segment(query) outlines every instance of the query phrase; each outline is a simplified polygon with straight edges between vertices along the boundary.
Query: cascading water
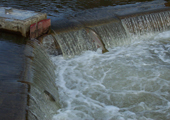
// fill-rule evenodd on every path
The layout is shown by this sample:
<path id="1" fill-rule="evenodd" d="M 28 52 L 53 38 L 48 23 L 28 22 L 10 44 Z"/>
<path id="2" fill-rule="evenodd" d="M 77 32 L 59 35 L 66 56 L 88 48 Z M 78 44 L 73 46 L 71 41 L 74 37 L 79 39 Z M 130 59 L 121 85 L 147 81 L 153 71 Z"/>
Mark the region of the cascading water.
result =
<path id="1" fill-rule="evenodd" d="M 58 43 L 59 43 L 64 57 L 72 57 L 76 55 L 78 55 L 84 51 L 91 50 L 96 51 L 97 49 L 97 47 L 90 36 L 89 36 L 85 30 L 86 29 L 82 29 L 80 30 L 72 31 L 67 33 L 55 34 L 55 37 Z M 113 23 L 115 22 L 111 23 L 99 26 L 93 27 L 93 31 L 94 29 L 99 36 L 100 34 L 100 36 L 102 40 L 106 46 L 106 48 L 110 48 L 111 47 L 120 45 L 125 43 L 129 41 L 125 40 L 127 37 L 125 30 L 120 22 Z"/>
<path id="2" fill-rule="evenodd" d="M 122 23 L 129 32 L 127 33 L 131 34 L 128 36 L 141 37 L 143 35 L 151 34 L 152 33 L 161 32 L 167 30 L 169 30 L 170 28 L 170 12 L 168 11 L 164 11 L 166 12 L 154 13 L 146 15 L 139 16 L 135 17 L 126 18 L 122 20 Z"/>
<path id="3" fill-rule="evenodd" d="M 51 56 L 51 60 L 56 64 L 56 85 L 58 88 L 61 107 L 57 112 L 59 113 L 53 116 L 53 120 L 103 120 L 170 120 L 170 75 L 169 77 L 170 70 L 170 31 L 162 32 L 169 29 L 169 12 L 163 12 L 161 13 L 156 13 L 144 16 L 140 16 L 135 18 L 129 18 L 121 20 L 124 28 L 120 27 L 115 28 L 111 22 L 109 25 L 98 26 L 93 28 L 101 37 L 103 41 L 109 49 L 108 53 L 103 54 L 99 51 L 95 52 L 90 50 L 96 49 L 90 40 L 86 35 L 83 30 L 75 31 L 58 35 L 55 36 L 60 45 L 64 55 L 66 57 L 74 55 L 74 58 L 64 59 L 62 55 L 56 56 Z M 80 53 L 85 50 L 89 50 L 85 52 Z M 121 24 L 116 26 L 122 26 Z M 128 45 L 127 43 L 132 43 Z M 159 22 L 156 20 L 159 19 Z"/>
<path id="4" fill-rule="evenodd" d="M 35 1 L 21 0 L 17 0 L 10 2 L 7 0 L 2 0 L 0 6 L 5 7 L 12 7 L 20 9 L 31 10 L 39 12 L 48 13 L 47 17 L 51 19 L 53 29 L 57 29 L 60 34 L 55 35 L 57 42 L 53 41 L 53 36 L 47 36 L 45 41 L 42 42 L 43 46 L 35 43 L 27 44 L 28 49 L 29 55 L 25 58 L 27 59 L 24 65 L 25 56 L 23 53 L 27 39 L 23 38 L 21 42 L 17 42 L 22 38 L 16 38 L 11 35 L 6 35 L 2 32 L 0 36 L 1 42 L 3 46 L 1 50 L 1 77 L 9 78 L 2 80 L 0 91 L 2 98 L 0 98 L 0 118 L 6 116 L 10 119 L 17 119 L 22 117 L 29 120 L 50 120 L 53 116 L 53 120 L 102 120 L 170 120 L 170 78 L 169 74 L 170 70 L 170 36 L 169 25 L 170 27 L 168 6 L 170 5 L 168 0 L 117 0 L 112 2 L 105 0 L 97 0 L 83 2 L 79 0 L 48 0 Z M 102 39 L 109 52 L 102 54 L 83 27 L 87 26 L 92 28 Z M 18 80 L 19 84 L 25 84 L 20 87 L 14 82 L 8 83 L 9 79 L 14 80 Z M 20 81 L 20 76 L 27 80 Z M 70 32 L 62 32 L 67 30 L 70 26 Z M 12 90 L 8 89 L 13 83 Z M 28 103 L 27 106 L 22 104 L 23 102 Z M 3 36 L 8 37 L 3 40 Z M 25 89 L 20 91 L 25 85 Z M 157 13 L 159 10 L 164 12 Z M 9 93 L 7 96 L 4 91 Z M 1 27 L 4 21 L 1 21 Z M 11 75 L 15 78 L 11 79 Z M 20 93 L 25 99 L 19 95 Z"/>
<path id="5" fill-rule="evenodd" d="M 115 22 L 111 23 L 105 25 L 97 26 L 93 28 L 96 32 L 97 33 L 99 34 L 102 40 L 107 48 L 111 48 L 115 46 L 119 46 L 123 44 L 124 45 L 130 43 L 128 42 L 130 41 L 126 40 L 127 36 L 126 32 L 124 28 L 121 23 L 122 22 L 118 22 L 114 23 Z"/>
<path id="6" fill-rule="evenodd" d="M 58 94 L 58 90 L 55 84 L 55 72 L 54 74 L 55 67 L 54 65 L 49 58 L 49 56 L 45 50 L 44 49 L 45 46 L 43 46 L 36 41 L 32 41 L 28 42 L 25 50 L 27 58 L 26 75 L 26 81 L 31 81 L 26 83 L 30 85 L 29 92 L 29 97 L 28 101 L 29 107 L 27 108 L 28 114 L 28 118 L 26 119 L 33 120 L 46 120 L 51 119 L 52 116 L 57 113 L 57 110 L 60 109 L 59 98 Z"/>
<path id="7" fill-rule="evenodd" d="M 153 34 L 153 36 L 156 32 L 158 33 L 169 29 L 170 27 L 170 15 L 169 11 L 164 11 L 166 12 L 155 13 L 133 17 L 123 19 L 119 22 L 113 22 L 105 24 L 98 26 L 92 27 L 101 38 L 104 43 L 106 46 L 106 48 L 111 48 L 117 46 L 130 44 L 132 41 L 132 39 L 140 38 L 143 36 L 145 39 L 146 35 L 150 35 Z M 57 34 L 55 34 L 56 39 L 60 46 L 64 57 L 66 58 L 69 57 L 73 57 L 74 55 L 78 55 L 83 52 L 81 51 L 92 50 L 97 50 L 97 46 L 96 46 L 91 38 L 86 32 L 83 28 L 81 30 L 77 30 L 69 32 Z"/>
<path id="8" fill-rule="evenodd" d="M 83 51 L 88 50 L 96 50 L 96 48 L 94 44 L 87 35 L 85 31 L 84 30 L 80 30 L 78 31 L 74 31 L 67 33 L 57 35 L 56 33 L 55 37 L 60 46 L 64 57 L 71 57 L 75 55 L 79 54 Z"/>

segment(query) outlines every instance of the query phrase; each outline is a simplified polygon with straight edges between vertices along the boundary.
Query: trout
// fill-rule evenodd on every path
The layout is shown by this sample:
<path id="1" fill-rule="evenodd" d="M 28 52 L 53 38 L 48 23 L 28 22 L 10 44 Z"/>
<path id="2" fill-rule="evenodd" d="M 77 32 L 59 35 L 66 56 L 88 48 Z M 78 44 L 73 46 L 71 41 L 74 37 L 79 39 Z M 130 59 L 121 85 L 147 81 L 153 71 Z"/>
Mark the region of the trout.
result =
<path id="1" fill-rule="evenodd" d="M 102 49 L 102 53 L 109 52 L 106 48 L 105 45 L 98 34 L 91 28 L 87 27 L 85 27 L 86 32 L 88 33 L 93 40 L 97 45 L 97 47 L 101 47 Z"/>

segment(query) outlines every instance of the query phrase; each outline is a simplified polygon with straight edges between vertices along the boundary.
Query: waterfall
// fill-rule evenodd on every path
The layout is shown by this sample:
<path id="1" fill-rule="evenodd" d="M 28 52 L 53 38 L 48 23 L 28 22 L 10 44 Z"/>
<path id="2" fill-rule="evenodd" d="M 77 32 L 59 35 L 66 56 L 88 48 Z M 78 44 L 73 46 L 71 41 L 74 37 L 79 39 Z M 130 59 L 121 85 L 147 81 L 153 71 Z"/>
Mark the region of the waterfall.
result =
<path id="1" fill-rule="evenodd" d="M 143 15 L 141 15 L 139 16 L 126 18 L 121 20 L 124 26 L 128 31 L 129 36 L 134 37 L 134 36 L 139 37 L 146 34 L 151 33 L 155 33 L 162 32 L 169 29 L 170 27 L 170 12 L 168 11 L 164 11 L 166 12 L 154 13 Z"/>
<path id="2" fill-rule="evenodd" d="M 84 51 L 90 50 L 95 51 L 97 50 L 97 47 L 92 39 L 83 28 L 82 29 L 74 31 L 64 33 L 56 34 L 55 33 L 55 37 L 60 46 L 64 57 L 72 57 L 76 55 L 78 55 Z M 121 22 L 117 23 L 112 22 L 108 24 L 106 24 L 99 26 L 92 27 L 101 38 L 104 43 L 106 46 L 106 48 L 109 48 L 115 46 L 123 44 L 121 43 L 125 43 L 128 42 L 124 40 L 128 37 L 127 36 L 125 30 L 122 25 Z"/>
<path id="3" fill-rule="evenodd" d="M 96 50 L 97 48 L 90 38 L 87 34 L 84 29 L 80 29 L 82 30 L 72 31 L 67 33 L 55 34 L 55 37 L 60 46 L 64 57 L 72 57 L 72 56 L 80 54 L 82 51 L 89 50 Z"/>
<path id="4" fill-rule="evenodd" d="M 56 78 L 54 70 L 55 70 L 55 66 L 54 65 L 49 58 L 49 56 L 42 45 L 40 44 L 35 40 L 36 41 L 31 41 L 28 43 L 27 44 L 25 51 L 27 58 L 26 63 L 27 61 L 25 76 L 26 76 L 25 80 L 30 82 L 26 82 L 30 85 L 29 89 L 28 112 L 28 119 L 33 120 L 46 120 L 51 119 L 52 114 L 56 114 L 56 111 L 60 108 L 58 92 L 58 89 L 55 84 L 55 78 Z"/>
<path id="5" fill-rule="evenodd" d="M 101 38 L 107 49 L 112 48 L 116 46 L 126 45 L 131 43 L 133 38 L 136 37 L 140 38 L 141 36 L 149 34 L 155 34 L 169 29 L 170 27 L 170 13 L 169 11 L 165 11 L 163 12 L 153 13 L 135 16 L 124 18 L 117 21 L 107 23 L 93 26 L 91 26 L 92 29 L 96 31 L 96 32 Z M 95 51 L 97 50 L 97 46 L 95 45 L 93 41 L 90 37 L 86 32 L 83 27 L 81 29 L 77 30 L 70 31 L 68 32 L 56 33 L 55 36 L 56 39 L 59 44 L 64 57 L 67 58 L 75 56 L 80 54 L 84 51 L 90 50 Z"/>
<path id="6" fill-rule="evenodd" d="M 72 59 L 68 60 L 60 60 L 60 56 L 53 56 L 50 61 L 49 55 L 58 55 L 60 50 L 62 51 L 63 57 L 68 58 L 74 57 L 76 55 L 80 55 L 84 51 L 90 50 L 95 52 L 98 48 L 84 28 L 76 29 L 59 33 L 54 32 L 54 35 L 49 35 L 43 38 L 42 44 L 34 42 L 27 45 L 32 48 L 32 54 L 28 56 L 31 66 L 29 69 L 31 71 L 29 76 L 32 76 L 30 84 L 31 84 L 29 97 L 28 118 L 32 120 L 40 119 L 42 120 L 51 119 L 52 115 L 59 114 L 59 117 L 62 116 L 62 111 L 58 111 L 61 107 L 64 108 L 65 103 L 71 104 L 71 101 L 67 102 L 67 99 L 71 99 L 75 91 L 71 91 L 77 83 L 72 86 L 70 85 L 76 81 L 77 79 L 80 83 L 90 79 L 91 79 L 89 86 L 93 82 L 101 79 L 105 80 L 102 85 L 108 82 L 107 80 L 118 83 L 118 87 L 120 80 L 128 81 L 128 76 L 132 76 L 134 72 L 136 72 L 131 64 L 131 62 L 124 60 L 124 52 L 125 54 L 125 59 L 133 58 L 134 50 L 136 55 L 134 57 L 137 62 L 138 60 L 138 53 L 142 50 L 140 49 L 146 46 L 138 45 L 128 48 L 126 45 L 131 44 L 134 37 L 140 38 L 142 36 L 148 34 L 156 34 L 159 32 L 165 31 L 169 29 L 170 21 L 169 19 L 170 15 L 168 10 L 164 12 L 154 13 L 144 15 L 140 15 L 132 17 L 128 17 L 121 19 L 117 21 L 107 23 L 103 23 L 99 25 L 87 26 L 91 28 L 99 35 L 108 50 L 109 49 L 118 46 L 126 46 L 113 51 L 117 52 L 115 54 L 112 50 L 112 56 L 110 53 L 105 55 L 96 54 L 97 58 L 93 57 L 91 58 L 94 62 L 88 66 L 85 72 L 88 72 L 82 75 L 84 69 L 82 66 L 84 66 L 88 63 L 82 61 L 88 61 L 89 57 L 84 54 L 85 57 L 75 58 L 76 62 L 72 62 Z M 121 79 L 122 73 L 119 77 L 113 71 L 115 70 L 120 70 L 120 65 L 121 65 L 122 70 L 126 76 Z M 118 98 L 117 93 L 114 93 L 110 105 L 117 104 Z M 99 104 L 99 109 L 100 107 L 102 112 L 109 109 L 103 104 Z M 107 57 L 113 62 L 111 65 L 102 58 Z M 127 107 L 123 104 L 119 104 L 120 112 L 125 112 L 121 107 Z M 61 90 L 63 86 L 63 81 L 66 82 L 63 88 L 67 88 L 65 93 Z M 80 68 L 82 67 L 82 71 L 78 68 L 72 66 L 77 63 Z M 126 93 L 127 97 L 125 95 L 124 101 L 126 106 L 126 100 L 130 93 Z M 91 74 L 88 77 L 82 80 L 81 76 Z M 145 57 L 145 52 L 150 55 L 150 49 L 141 53 L 143 53 Z M 114 75 L 118 81 L 112 80 L 113 76 L 109 77 L 109 75 Z M 143 99 L 143 93 L 139 94 L 139 99 Z M 65 95 L 66 91 L 70 97 L 68 98 L 65 99 Z M 103 74 L 103 71 L 105 71 L 103 76 L 109 79 L 104 79 L 100 74 Z M 139 74 L 141 66 L 135 66 L 139 69 Z M 121 87 L 129 83 L 122 83 Z M 86 83 L 81 83 L 88 88 Z M 79 104 L 75 108 L 79 110 Z M 117 112 L 118 112 L 118 108 L 113 108 Z M 82 88 L 78 91 L 84 92 Z M 122 65 L 125 62 L 128 66 Z M 143 66 L 142 62 L 139 62 L 140 65 Z M 152 70 L 153 66 L 147 70 Z M 56 66 L 51 62 L 52 59 Z M 106 64 L 105 69 L 102 65 Z M 95 111 L 96 118 L 98 113 Z M 97 73 L 93 72 L 95 68 Z M 146 61 L 150 57 L 146 57 Z M 102 68 L 102 71 L 98 69 L 98 68 Z M 131 85 L 129 85 L 129 89 L 131 89 Z M 131 95 L 132 97 L 136 97 L 135 95 Z M 131 101 L 127 104 L 131 105 Z M 132 52 L 131 53 L 130 56 L 128 52 Z M 154 49 L 158 49 L 155 46 Z M 153 60 L 150 60 L 152 64 Z M 117 67 L 117 63 L 119 63 L 119 65 Z M 90 68 L 92 64 L 93 68 Z M 132 69 L 129 69 L 130 65 Z M 72 69 L 66 69 L 67 67 Z M 55 80 L 57 81 L 55 86 Z M 108 67 L 110 69 L 107 71 Z M 139 77 L 137 72 L 137 77 Z M 148 97 L 148 102 L 150 99 Z M 125 50 L 130 49 L 129 51 Z M 153 97 L 154 100 L 154 94 Z"/>

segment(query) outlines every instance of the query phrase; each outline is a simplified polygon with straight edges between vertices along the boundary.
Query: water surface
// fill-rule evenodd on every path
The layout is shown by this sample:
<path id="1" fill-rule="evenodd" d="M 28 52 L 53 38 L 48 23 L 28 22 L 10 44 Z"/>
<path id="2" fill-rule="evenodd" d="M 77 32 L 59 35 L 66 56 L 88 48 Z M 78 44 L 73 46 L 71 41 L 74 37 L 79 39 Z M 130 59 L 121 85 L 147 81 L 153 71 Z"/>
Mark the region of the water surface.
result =
<path id="1" fill-rule="evenodd" d="M 56 66 L 56 84 L 59 89 L 60 102 L 62 106 L 62 109 L 58 110 L 58 114 L 53 117 L 54 120 L 73 120 L 77 119 L 90 120 L 155 120 L 169 120 L 170 116 L 170 46 L 170 30 L 156 35 L 154 34 L 151 35 L 142 40 L 138 38 L 133 44 L 123 46 L 119 46 L 112 49 L 109 49 L 109 53 L 101 54 L 100 48 L 96 51 L 87 51 L 83 53 L 79 56 L 69 59 L 65 59 L 61 56 L 50 57 Z"/>

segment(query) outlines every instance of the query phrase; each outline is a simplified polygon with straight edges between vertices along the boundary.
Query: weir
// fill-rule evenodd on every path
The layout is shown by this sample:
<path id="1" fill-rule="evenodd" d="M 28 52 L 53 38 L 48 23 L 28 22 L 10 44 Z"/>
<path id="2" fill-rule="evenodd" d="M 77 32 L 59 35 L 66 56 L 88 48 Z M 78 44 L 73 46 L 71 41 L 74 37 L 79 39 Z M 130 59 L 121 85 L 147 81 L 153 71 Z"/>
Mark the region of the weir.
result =
<path id="1" fill-rule="evenodd" d="M 118 15 L 120 12 L 112 12 L 115 10 L 98 10 L 91 13 L 87 14 L 81 19 L 80 20 L 81 15 L 77 17 L 73 18 L 70 19 L 70 23 L 71 25 L 73 20 L 74 22 L 74 26 L 70 26 L 68 24 L 68 28 L 65 27 L 64 32 L 61 26 L 61 23 L 59 28 L 55 30 L 55 35 L 54 35 L 61 49 L 62 53 L 65 58 L 72 57 L 76 55 L 78 55 L 84 51 L 89 50 L 97 50 L 97 46 L 94 43 L 94 42 L 87 33 L 84 28 L 89 27 L 93 29 L 101 38 L 107 49 L 112 48 L 116 46 L 120 46 L 130 44 L 135 37 L 141 38 L 144 35 L 155 33 L 158 33 L 164 31 L 169 30 L 170 26 L 170 12 L 168 8 L 166 9 L 154 10 L 147 12 L 141 12 L 137 14 L 122 14 Z M 99 12 L 100 16 L 102 16 L 101 19 L 98 15 L 98 19 L 95 23 L 96 18 L 86 19 L 84 18 L 89 18 L 94 15 L 97 13 L 95 12 Z M 103 19 L 103 14 L 107 14 L 109 16 L 105 17 L 108 19 Z M 75 25 L 76 22 L 79 25 Z M 75 27 L 75 26 L 79 26 L 80 27 Z"/>
<path id="2" fill-rule="evenodd" d="M 169 30 L 170 26 L 170 12 L 168 11 L 163 11 L 165 12 L 154 13 L 150 14 L 142 15 L 139 16 L 126 18 L 122 19 L 122 22 L 126 28 L 127 28 L 129 33 L 134 36 L 135 35 L 139 37 L 139 36 L 149 33 L 161 32 L 164 31 Z"/>
<path id="3" fill-rule="evenodd" d="M 88 14 L 80 13 L 73 17 L 69 17 L 64 20 L 62 25 L 62 21 L 56 21 L 56 26 L 58 23 L 59 27 L 54 29 L 54 33 L 43 38 L 42 42 L 35 40 L 27 40 L 27 44 L 25 45 L 24 56 L 25 54 L 24 72 L 21 74 L 25 77 L 19 78 L 18 82 L 26 86 L 26 89 L 24 93 L 24 102 L 25 108 L 21 109 L 26 111 L 26 113 L 20 113 L 24 114 L 22 118 L 14 117 L 18 120 L 50 120 L 54 114 L 57 114 L 57 110 L 64 106 L 59 105 L 62 102 L 58 93 L 58 89 L 55 84 L 56 74 L 54 71 L 57 69 L 50 59 L 49 55 L 57 55 L 62 54 L 66 58 L 70 58 L 80 54 L 84 51 L 90 50 L 95 51 L 97 50 L 97 47 L 91 38 L 83 28 L 87 26 L 95 30 L 96 32 L 101 38 L 107 49 L 132 43 L 133 38 L 142 36 L 150 33 L 161 32 L 170 29 L 170 8 L 164 8 L 149 10 L 143 12 L 139 12 L 135 13 L 136 11 L 131 12 L 123 14 L 120 14 L 121 10 L 117 12 L 113 9 L 109 8 L 110 9 L 103 9 L 97 10 L 92 13 L 87 11 Z M 96 13 L 100 13 L 96 18 Z M 67 21 L 67 25 L 63 24 Z M 90 16 L 95 16 L 94 19 Z M 102 16 L 105 14 L 107 16 Z M 1 111 L 0 115 L 2 115 Z"/>
<path id="4" fill-rule="evenodd" d="M 55 84 L 55 77 L 56 77 L 54 72 L 55 68 L 54 64 L 50 61 L 49 57 L 41 44 L 36 40 L 34 41 L 28 41 L 25 51 L 26 53 L 25 52 L 27 59 L 26 58 L 25 76 L 24 81 L 22 81 L 20 82 L 27 83 L 30 87 L 29 86 L 28 101 L 28 105 L 29 105 L 27 109 L 28 113 L 27 119 L 32 120 L 46 120 L 51 119 L 52 115 L 56 114 L 57 111 L 60 107 L 59 100 L 58 89 Z"/>

